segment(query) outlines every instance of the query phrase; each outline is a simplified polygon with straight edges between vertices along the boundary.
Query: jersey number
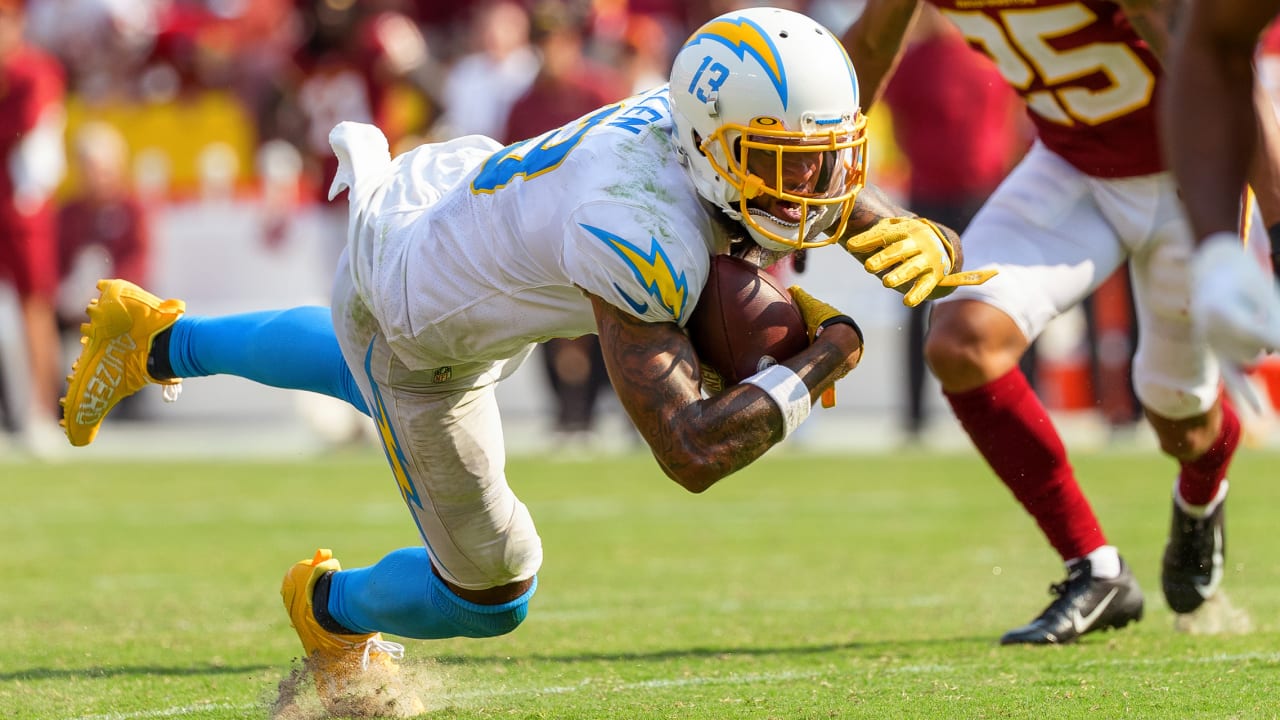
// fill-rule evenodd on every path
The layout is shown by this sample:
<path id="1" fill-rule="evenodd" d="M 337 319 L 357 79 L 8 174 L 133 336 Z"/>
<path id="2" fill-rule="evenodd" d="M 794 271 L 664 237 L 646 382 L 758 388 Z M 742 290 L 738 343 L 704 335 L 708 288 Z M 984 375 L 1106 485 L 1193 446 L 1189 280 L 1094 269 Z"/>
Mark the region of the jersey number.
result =
<path id="1" fill-rule="evenodd" d="M 1131 48 L 1121 43 L 1100 43 L 1062 50 L 1049 43 L 1098 21 L 1097 15 L 1081 5 L 1070 4 L 1045 8 L 1000 11 L 1000 22 L 981 12 L 942 11 L 960 29 L 970 42 L 981 46 L 994 61 L 1002 75 L 1013 85 L 1023 91 L 1028 106 L 1041 117 L 1065 125 L 1080 123 L 1097 125 L 1146 106 L 1150 100 L 1156 82 L 1151 70 Z M 1078 79 L 1100 73 L 1108 79 L 1106 87 L 1095 89 L 1069 84 Z M 1038 76 L 1047 89 L 1026 93 Z"/>
<path id="2" fill-rule="evenodd" d="M 474 193 L 491 193 L 509 184 L 517 177 L 531 179 L 555 169 L 563 163 L 569 152 L 579 144 L 588 132 L 622 108 L 622 104 L 613 104 L 605 107 L 571 125 L 566 126 L 538 137 L 511 145 L 495 153 L 485 161 L 482 168 L 473 180 L 471 188 Z"/>

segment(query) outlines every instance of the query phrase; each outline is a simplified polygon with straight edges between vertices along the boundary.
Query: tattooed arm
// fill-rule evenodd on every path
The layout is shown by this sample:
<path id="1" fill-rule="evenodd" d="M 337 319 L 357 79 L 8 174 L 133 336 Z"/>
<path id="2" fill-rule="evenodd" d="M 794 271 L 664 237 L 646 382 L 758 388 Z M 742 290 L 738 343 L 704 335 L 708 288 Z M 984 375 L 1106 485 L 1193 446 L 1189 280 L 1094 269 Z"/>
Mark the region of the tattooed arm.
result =
<path id="1" fill-rule="evenodd" d="M 643 322 L 590 293 L 603 354 L 614 391 L 666 474 L 690 492 L 701 493 L 719 480 L 753 462 L 783 438 L 783 417 L 778 407 L 761 388 L 748 384 L 733 385 L 715 397 L 703 399 L 698 361 L 688 336 L 676 324 Z M 862 350 L 861 342 L 851 325 L 839 324 L 829 326 L 807 349 L 781 364 L 793 370 L 808 388 L 811 402 L 817 404 L 822 392 L 858 364 Z"/>

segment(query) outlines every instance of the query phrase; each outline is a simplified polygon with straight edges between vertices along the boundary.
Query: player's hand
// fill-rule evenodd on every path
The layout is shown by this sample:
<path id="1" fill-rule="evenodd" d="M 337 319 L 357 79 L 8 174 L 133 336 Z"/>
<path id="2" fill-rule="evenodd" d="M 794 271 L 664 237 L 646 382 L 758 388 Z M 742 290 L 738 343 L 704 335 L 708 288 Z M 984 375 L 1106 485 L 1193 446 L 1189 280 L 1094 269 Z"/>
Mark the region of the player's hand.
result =
<path id="1" fill-rule="evenodd" d="M 798 286 L 791 286 L 789 290 L 804 319 L 811 343 L 816 338 L 823 328 L 833 323 L 842 322 L 853 326 L 861 339 L 861 330 L 849 316 L 831 305 L 814 297 Z"/>
<path id="2" fill-rule="evenodd" d="M 1223 232 L 1206 239 L 1194 253 L 1191 268 L 1191 318 L 1194 331 L 1203 339 L 1222 364 L 1224 377 L 1232 390 L 1257 406 L 1257 401 L 1243 381 L 1243 367 L 1256 361 L 1260 354 L 1280 347 L 1280 294 L 1273 279 L 1254 258 L 1248 254 L 1238 236 Z"/>
<path id="3" fill-rule="evenodd" d="M 862 331 L 853 319 L 833 306 L 814 297 L 798 286 L 790 286 L 789 291 L 800 310 L 805 322 L 811 343 L 823 329 L 833 324 L 842 323 L 852 326 L 861 343 L 863 339 Z M 834 407 L 836 403 L 835 389 L 834 384 L 821 394 L 821 404 L 827 408 Z"/>
<path id="4" fill-rule="evenodd" d="M 927 300 L 937 287 L 951 287 L 980 284 L 996 274 L 996 270 L 980 270 L 951 273 L 955 252 L 944 232 L 934 223 L 922 217 L 897 217 L 881 219 L 870 228 L 848 239 L 845 243 L 846 250 L 862 261 L 867 271 L 881 277 L 884 286 L 904 293 L 904 305 L 914 307 Z"/>

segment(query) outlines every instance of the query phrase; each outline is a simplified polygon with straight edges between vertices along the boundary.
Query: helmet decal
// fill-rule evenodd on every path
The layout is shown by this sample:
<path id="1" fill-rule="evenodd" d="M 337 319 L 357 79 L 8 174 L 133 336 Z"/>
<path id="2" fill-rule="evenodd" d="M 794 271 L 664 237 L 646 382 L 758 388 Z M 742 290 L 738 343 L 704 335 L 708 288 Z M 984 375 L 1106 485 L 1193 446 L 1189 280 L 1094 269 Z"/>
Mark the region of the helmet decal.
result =
<path id="1" fill-rule="evenodd" d="M 714 20 L 701 27 L 685 44 L 686 48 L 705 40 L 721 43 L 734 52 L 742 60 L 749 54 L 758 61 L 771 80 L 781 100 L 783 108 L 787 108 L 788 94 L 786 73 L 777 48 L 764 29 L 754 22 L 744 17 L 727 17 Z"/>
<path id="2" fill-rule="evenodd" d="M 659 302 L 661 306 L 669 312 L 675 321 L 681 321 L 688 297 L 688 283 L 684 272 L 677 274 L 669 258 L 656 238 L 651 238 L 651 249 L 647 252 L 616 235 L 597 227 L 581 224 L 583 228 L 603 242 L 626 262 L 634 276 L 647 291 L 648 296 Z M 637 301 L 615 284 L 616 288 L 638 313 L 645 313 L 649 304 L 643 300 Z"/>
<path id="3" fill-rule="evenodd" d="M 782 8 L 750 7 L 720 15 L 695 31 L 674 57 L 669 84 L 673 137 L 680 150 L 682 164 L 697 193 L 744 227 L 753 240 L 768 250 L 784 250 L 832 244 L 843 234 L 866 176 L 866 117 L 861 113 L 857 79 L 848 54 L 837 36 L 811 18 Z"/>

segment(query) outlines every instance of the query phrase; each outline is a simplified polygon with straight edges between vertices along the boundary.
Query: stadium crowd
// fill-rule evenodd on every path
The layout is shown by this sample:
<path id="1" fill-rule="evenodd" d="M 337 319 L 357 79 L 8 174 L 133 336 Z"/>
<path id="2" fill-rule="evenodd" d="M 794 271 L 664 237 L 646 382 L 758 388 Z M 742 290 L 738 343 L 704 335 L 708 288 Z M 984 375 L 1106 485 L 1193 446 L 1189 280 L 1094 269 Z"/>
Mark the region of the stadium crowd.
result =
<path id="1" fill-rule="evenodd" d="M 146 284 L 152 280 L 153 235 L 147 209 L 227 195 L 252 198 L 263 206 L 263 242 L 281 242 L 291 217 L 302 207 L 321 204 L 336 165 L 327 132 L 340 120 L 370 121 L 384 130 L 397 153 L 421 143 L 480 133 L 508 143 L 550 129 L 584 111 L 665 81 L 676 39 L 717 9 L 716 3 L 513 0 L 461 3 L 414 0 L 260 0 L 249 2 L 204 0 L 1 0 L 6 75 L 34 90 L 3 97 L 14 138 L 28 134 L 46 141 L 27 154 L 33 178 L 2 179 L 12 205 L 29 196 L 28 209 L 0 217 L 16 244 L 0 264 L 17 318 L 0 324 L 5 350 L 0 355 L 0 424 L 37 456 L 57 450 L 56 399 L 65 369 L 55 327 L 73 341 L 94 278 L 116 276 Z M 591 343 L 566 341 L 548 348 L 546 368 L 559 402 L 555 426 L 571 433 L 589 430 L 598 396 L 607 386 Z"/>
<path id="2" fill-rule="evenodd" d="M 1 292 L 22 297 L 20 320 L 0 321 L 0 333 L 22 341 L 0 343 L 0 425 L 36 455 L 61 449 L 56 413 L 67 343 L 73 343 L 94 279 L 114 275 L 145 284 L 153 281 L 155 233 L 148 209 L 231 194 L 262 205 L 264 243 L 280 242 L 300 207 L 325 208 L 324 195 L 336 164 L 327 142 L 328 131 L 341 119 L 373 122 L 385 131 L 396 153 L 420 144 L 478 132 L 508 143 L 548 130 L 596 106 L 664 82 L 676 45 L 703 19 L 747 3 L 724 0 L 494 0 L 452 4 L 433 0 L 142 0 L 0 0 L 0 6 L 25 36 L 27 51 L 49 59 L 50 103 L 65 111 L 46 118 L 61 142 L 46 153 L 47 219 L 33 226 L 32 258 L 9 262 Z M 931 38 L 920 36 L 902 79 L 894 83 L 870 131 L 877 135 L 874 171 L 882 188 L 933 206 L 949 204 L 948 192 L 970 213 L 1027 146 L 1031 130 L 1018 121 L 1021 103 L 998 83 L 984 82 L 982 113 L 930 123 L 941 132 L 961 133 L 979 118 L 996 119 L 944 168 L 921 165 L 926 153 L 911 145 L 926 135 L 904 125 L 919 79 L 972 67 L 977 56 L 955 52 L 930 60 Z M 1125 428 L 1138 419 L 1127 377 L 1133 324 L 1122 272 L 1086 314 L 1088 332 L 1038 361 L 1030 352 L 1023 366 L 1054 409 L 1077 410 L 1099 406 L 1113 425 Z M 541 353 L 555 406 L 550 413 L 557 438 L 566 443 L 589 441 L 601 399 L 609 390 L 593 338 L 551 343 Z M 926 425 L 929 408 L 920 343 L 923 314 L 916 311 L 907 325 L 911 365 L 903 380 L 905 432 L 912 438 Z M 807 13 L 835 29 L 849 25 L 861 3 L 815 1 L 770 3 Z M 334 209 L 331 222 L 342 226 L 341 208 Z M 894 133 L 903 137 L 903 152 L 894 148 Z M 121 416 L 144 413 L 125 404 Z"/>

